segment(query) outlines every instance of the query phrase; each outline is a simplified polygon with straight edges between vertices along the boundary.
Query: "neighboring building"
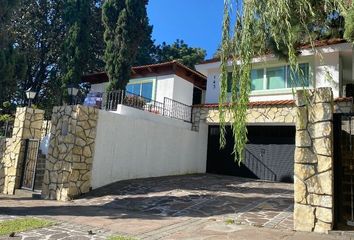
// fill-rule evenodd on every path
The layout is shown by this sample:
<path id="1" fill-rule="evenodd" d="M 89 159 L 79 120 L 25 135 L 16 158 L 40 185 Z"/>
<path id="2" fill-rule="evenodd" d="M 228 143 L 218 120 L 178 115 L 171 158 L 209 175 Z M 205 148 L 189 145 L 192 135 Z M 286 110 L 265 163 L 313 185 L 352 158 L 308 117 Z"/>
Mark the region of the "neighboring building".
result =
<path id="1" fill-rule="evenodd" d="M 265 179 L 279 181 L 292 182 L 294 173 L 295 125 L 296 114 L 294 102 L 293 87 L 302 89 L 302 81 L 309 88 L 331 87 L 336 100 L 335 111 L 347 112 L 351 110 L 352 99 L 343 97 L 353 97 L 352 86 L 354 82 L 353 59 L 353 49 L 352 44 L 339 39 L 315 42 L 316 50 L 319 54 L 315 54 L 310 46 L 303 46 L 298 58 L 301 68 L 304 73 L 304 78 L 295 77 L 295 81 L 290 81 L 290 73 L 288 64 L 272 55 L 263 56 L 254 59 L 251 77 L 252 90 L 250 96 L 250 103 L 247 116 L 249 142 L 246 147 L 244 164 L 240 167 L 235 163 L 233 154 L 234 138 L 232 134 L 231 127 L 227 126 L 227 144 L 224 149 L 220 149 L 219 142 L 220 133 L 219 128 L 219 120 L 218 101 L 220 90 L 220 61 L 216 59 L 208 60 L 196 66 L 196 70 L 207 76 L 207 86 L 205 104 L 200 107 L 200 114 L 199 118 L 205 120 L 209 126 L 207 172 Z M 225 121 L 231 121 L 230 113 Z M 230 61 L 230 72 L 232 71 Z M 227 87 L 229 93 L 231 88 Z"/>
<path id="2" fill-rule="evenodd" d="M 204 98 L 206 87 L 206 77 L 200 73 L 187 67 L 176 61 L 142 66 L 137 66 L 132 68 L 132 72 L 131 79 L 126 87 L 126 91 L 158 102 L 163 103 L 165 97 L 182 103 L 190 106 L 194 104 L 200 104 L 204 102 Z M 91 93 L 100 93 L 105 92 L 108 84 L 108 77 L 106 73 L 95 73 L 84 76 L 83 81 L 91 84 Z"/>

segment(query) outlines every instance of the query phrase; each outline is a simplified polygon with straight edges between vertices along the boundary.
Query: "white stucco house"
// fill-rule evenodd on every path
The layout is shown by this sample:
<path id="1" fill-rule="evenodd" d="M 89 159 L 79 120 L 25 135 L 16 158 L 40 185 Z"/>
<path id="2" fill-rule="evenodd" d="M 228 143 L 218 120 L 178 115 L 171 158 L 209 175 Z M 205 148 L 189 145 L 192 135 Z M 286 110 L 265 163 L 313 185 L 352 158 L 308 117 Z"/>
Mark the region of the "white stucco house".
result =
<path id="1" fill-rule="evenodd" d="M 293 90 L 297 88 L 303 89 L 300 80 L 309 88 L 331 87 L 336 104 L 334 108 L 338 111 L 351 111 L 352 103 L 354 78 L 353 63 L 353 45 L 341 39 L 331 39 L 315 42 L 315 51 L 309 46 L 304 46 L 299 49 L 298 61 L 304 74 L 303 78 L 295 77 L 295 81 L 291 81 L 289 67 L 287 63 L 270 54 L 253 59 L 253 65 L 251 75 L 251 86 L 250 101 L 247 118 L 249 142 L 246 147 L 244 164 L 240 167 L 234 161 L 233 148 L 234 142 L 231 127 L 227 127 L 227 143 L 225 149 L 220 149 L 219 142 L 220 133 L 219 128 L 219 120 L 218 101 L 220 90 L 220 59 L 207 60 L 200 64 L 196 65 L 196 70 L 207 76 L 207 83 L 205 101 L 204 105 L 200 106 L 202 110 L 201 118 L 209 125 L 208 136 L 207 172 L 221 174 L 226 174 L 247 177 L 253 177 L 270 180 L 289 182 L 293 182 L 294 164 L 295 134 L 295 121 L 296 117 Z M 339 110 L 341 104 L 347 107 Z M 230 61 L 230 75 L 232 70 Z M 231 93 L 231 86 L 227 90 Z M 226 121 L 230 121 L 229 117 Z"/>
<path id="2" fill-rule="evenodd" d="M 292 183 L 294 172 L 295 126 L 296 118 L 293 89 L 302 88 L 299 77 L 295 75 L 295 81 L 290 81 L 290 72 L 288 64 L 272 55 L 266 55 L 253 59 L 253 67 L 250 80 L 252 88 L 247 118 L 249 142 L 246 147 L 244 163 L 240 166 L 235 162 L 233 152 L 234 140 L 231 129 L 227 127 L 227 143 L 224 149 L 219 147 L 220 128 L 218 104 L 220 89 L 220 61 L 216 59 L 207 60 L 197 65 L 195 71 L 175 61 L 150 65 L 133 67 L 131 79 L 126 87 L 127 91 L 159 103 L 164 103 L 162 112 L 150 111 L 151 103 L 145 103 L 144 108 L 132 109 L 128 106 L 119 106 L 115 115 L 101 112 L 98 118 L 105 119 L 99 127 L 100 147 L 95 154 L 95 159 L 105 159 L 112 162 L 107 166 L 114 166 L 116 158 L 124 162 L 130 171 L 112 173 L 109 179 L 101 179 L 96 187 L 118 180 L 133 178 L 203 172 L 232 175 Z M 353 46 L 341 39 L 331 39 L 315 42 L 316 52 L 309 46 L 304 46 L 299 49 L 299 63 L 304 75 L 303 81 L 308 88 L 331 87 L 334 95 L 336 111 L 352 111 L 354 75 Z M 109 79 L 105 73 L 93 73 L 84 77 L 84 81 L 91 83 L 91 93 L 105 91 Z M 135 167 L 139 161 L 145 161 L 146 167 L 138 171 Z M 166 97 L 174 102 L 166 112 Z M 121 149 L 127 138 L 131 140 L 125 148 Z M 119 125 L 120 119 L 126 118 L 124 126 Z M 112 145 L 106 145 L 106 137 Z M 185 118 L 184 111 L 191 115 Z M 100 169 L 96 176 L 102 176 Z M 133 148 L 137 144 L 144 147 Z M 176 113 L 177 115 L 170 114 L 170 110 Z M 225 120 L 232 122 L 232 117 Z M 182 151 L 185 157 L 180 158 Z"/>
<path id="3" fill-rule="evenodd" d="M 307 79 L 307 84 L 309 88 L 331 87 L 335 98 L 347 96 L 351 95 L 346 94 L 346 88 L 347 84 L 354 84 L 353 59 L 353 49 L 352 44 L 340 39 L 331 39 L 333 40 L 320 41 L 316 42 L 316 49 L 319 53 L 315 53 L 310 46 L 305 46 L 300 49 L 300 54 L 298 60 L 303 71 Z M 286 100 L 293 99 L 292 88 L 292 84 L 290 80 L 288 64 L 280 60 L 273 55 L 268 55 L 253 59 L 252 80 L 251 78 L 252 89 L 250 102 L 261 101 Z M 209 104 L 218 102 L 220 86 L 220 61 L 217 59 L 210 59 L 196 66 L 197 70 L 207 77 L 207 87 L 205 103 Z M 328 79 L 326 75 L 328 72 L 333 79 Z M 302 86 L 299 82 L 298 87 Z"/>
<path id="4" fill-rule="evenodd" d="M 194 104 L 200 104 L 204 102 L 204 99 L 206 87 L 206 77 L 201 73 L 191 69 L 176 61 L 162 63 L 142 66 L 136 66 L 132 68 L 131 74 L 131 78 L 126 88 L 126 91 L 158 102 L 163 103 L 165 97 L 184 104 L 190 106 Z M 103 72 L 98 73 L 94 73 L 84 76 L 83 81 L 87 82 L 91 84 L 91 93 L 98 92 L 105 92 L 108 84 L 108 76 Z"/>

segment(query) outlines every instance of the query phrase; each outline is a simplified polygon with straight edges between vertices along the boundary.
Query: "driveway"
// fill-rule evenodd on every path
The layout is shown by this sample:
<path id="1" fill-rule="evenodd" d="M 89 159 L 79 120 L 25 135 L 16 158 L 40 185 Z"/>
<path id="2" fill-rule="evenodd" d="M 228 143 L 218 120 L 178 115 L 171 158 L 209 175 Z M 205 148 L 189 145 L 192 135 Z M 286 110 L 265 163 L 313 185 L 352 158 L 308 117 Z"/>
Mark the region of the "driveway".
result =
<path id="1" fill-rule="evenodd" d="M 241 227 L 252 226 L 289 231 L 293 229 L 292 215 L 293 205 L 293 184 L 266 182 L 234 177 L 206 174 L 204 175 L 193 175 L 166 177 L 123 181 L 95 190 L 79 199 L 65 203 L 53 201 L 37 200 L 4 196 L 0 196 L 0 218 L 12 218 L 26 216 L 44 217 L 53 219 L 66 226 L 75 226 L 72 232 L 83 230 L 83 234 L 87 234 L 87 229 L 93 229 L 97 232 L 108 234 L 128 235 L 143 239 L 175 239 L 180 239 L 181 234 L 197 234 L 206 231 L 206 235 L 217 232 L 219 234 L 232 232 Z M 49 230 L 53 233 L 60 234 L 54 230 Z"/>
<path id="2" fill-rule="evenodd" d="M 162 239 L 168 240 L 177 239 L 202 240 L 221 239 L 237 239 L 241 240 L 252 239 L 293 240 L 345 240 L 354 239 L 350 234 L 328 235 L 294 232 L 292 219 L 293 199 L 292 184 L 265 182 L 226 176 L 204 174 L 206 175 L 191 175 L 122 181 L 94 191 L 79 199 L 66 203 L 54 201 L 36 200 L 20 196 L 8 196 L 0 195 L 0 221 L 28 216 L 53 219 L 57 224 L 47 228 L 17 234 L 14 239 L 26 240 L 31 239 L 55 239 L 72 240 L 82 239 L 103 240 L 112 235 L 129 236 L 139 239 L 153 240 Z"/>

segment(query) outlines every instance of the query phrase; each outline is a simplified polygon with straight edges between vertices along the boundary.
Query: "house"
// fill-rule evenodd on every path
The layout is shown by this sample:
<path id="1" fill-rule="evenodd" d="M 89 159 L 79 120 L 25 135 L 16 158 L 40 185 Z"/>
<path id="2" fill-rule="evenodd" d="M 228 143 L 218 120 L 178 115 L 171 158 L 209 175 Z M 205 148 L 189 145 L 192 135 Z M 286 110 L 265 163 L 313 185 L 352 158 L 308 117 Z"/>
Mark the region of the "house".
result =
<path id="1" fill-rule="evenodd" d="M 219 120 L 218 101 L 220 90 L 220 59 L 210 59 L 196 66 L 197 70 L 207 77 L 207 84 L 205 102 L 202 106 L 198 117 L 206 121 L 209 126 L 208 143 L 207 172 L 240 176 L 245 177 L 253 177 L 270 180 L 292 182 L 294 173 L 295 123 L 296 115 L 294 111 L 294 99 L 293 88 L 303 88 L 300 79 L 297 75 L 294 81 L 290 80 L 289 64 L 271 55 L 266 55 L 253 59 L 253 66 L 251 74 L 251 85 L 250 104 L 247 117 L 249 142 L 246 147 L 244 163 L 240 166 L 234 162 L 233 148 L 234 142 L 231 127 L 227 126 L 227 144 L 224 149 L 220 149 L 219 142 L 220 133 L 219 128 Z M 354 72 L 353 67 L 353 46 L 340 38 L 315 42 L 315 51 L 309 46 L 303 46 L 298 57 L 299 65 L 304 74 L 303 82 L 309 88 L 331 87 L 336 101 L 336 111 L 350 112 L 352 108 L 352 99 L 347 97 L 353 97 Z M 225 121 L 231 121 L 230 117 Z M 232 71 L 230 61 L 230 72 Z"/>
<path id="2" fill-rule="evenodd" d="M 248 132 L 248 142 L 245 153 L 245 158 L 241 166 L 235 163 L 233 151 L 234 142 L 231 127 L 227 126 L 226 136 L 227 140 L 226 148 L 221 149 L 219 144 L 220 130 L 218 103 L 220 88 L 220 61 L 216 59 L 211 59 L 195 66 L 197 71 L 190 69 L 175 61 L 136 67 L 132 67 L 132 78 L 127 86 L 126 91 L 152 101 L 133 107 L 150 112 L 142 114 L 142 111 L 129 112 L 118 109 L 118 114 L 129 115 L 143 119 L 156 120 L 152 113 L 178 119 L 188 123 L 183 125 L 184 129 L 191 128 L 195 131 L 207 131 L 208 140 L 206 166 L 206 171 L 210 173 L 223 174 L 285 182 L 293 182 L 294 171 L 295 129 L 296 114 L 295 109 L 293 90 L 303 88 L 297 75 L 294 81 L 290 80 L 290 72 L 288 64 L 272 55 L 266 55 L 253 59 L 253 67 L 251 75 L 252 88 L 249 107 L 247 114 Z M 298 59 L 304 76 L 301 80 L 309 88 L 331 87 L 334 95 L 336 112 L 351 112 L 352 108 L 353 84 L 354 75 L 353 66 L 353 52 L 352 45 L 341 39 L 330 39 L 332 40 L 317 41 L 315 51 L 309 46 L 302 46 Z M 98 92 L 104 92 L 109 80 L 105 73 L 94 73 L 84 77 L 85 81 L 91 83 L 91 93 Z M 170 124 L 172 120 L 159 118 L 158 122 Z M 172 108 L 166 108 L 166 99 L 173 101 Z M 227 113 L 226 121 L 231 123 L 233 117 Z M 202 130 L 198 128 L 200 122 L 208 126 Z M 117 102 L 113 101 L 113 105 L 117 107 Z M 117 99 L 114 95 L 111 99 Z M 172 123 L 176 126 L 181 124 Z"/>
<path id="3" fill-rule="evenodd" d="M 176 61 L 172 61 L 163 63 L 132 67 L 131 78 L 126 88 L 126 91 L 132 94 L 161 103 L 167 98 L 186 105 L 190 106 L 194 104 L 200 104 L 204 102 L 204 99 L 206 87 L 206 77 L 200 73 L 187 67 Z M 106 73 L 103 72 L 99 73 L 94 73 L 84 76 L 83 81 L 91 84 L 91 88 L 90 93 L 101 93 L 105 92 L 108 85 L 108 77 Z"/>

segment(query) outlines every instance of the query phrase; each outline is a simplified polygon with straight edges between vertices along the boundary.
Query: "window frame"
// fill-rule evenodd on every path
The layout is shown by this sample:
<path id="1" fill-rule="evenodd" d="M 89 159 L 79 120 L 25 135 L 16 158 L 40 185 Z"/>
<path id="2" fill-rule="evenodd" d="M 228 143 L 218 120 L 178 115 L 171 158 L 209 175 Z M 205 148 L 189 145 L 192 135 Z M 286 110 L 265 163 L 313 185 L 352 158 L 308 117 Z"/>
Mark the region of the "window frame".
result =
<path id="1" fill-rule="evenodd" d="M 147 83 L 152 83 L 152 89 L 151 100 L 155 100 L 156 96 L 156 78 L 140 78 L 138 79 L 131 79 L 128 83 L 126 87 L 126 90 L 129 85 L 141 84 L 140 85 L 140 91 L 139 96 L 140 96 L 144 97 L 140 94 L 142 94 L 142 84 Z"/>
<path id="2" fill-rule="evenodd" d="M 256 66 L 251 70 L 256 70 L 263 69 L 263 89 L 261 90 L 251 90 L 251 95 L 264 94 L 280 93 L 284 92 L 285 93 L 291 92 L 291 84 L 289 81 L 287 72 L 290 65 L 283 62 L 282 63 L 270 64 L 268 65 L 262 64 L 262 66 Z M 269 89 L 267 88 L 268 84 L 267 77 L 266 73 L 268 68 L 275 68 L 277 67 L 285 67 L 285 88 Z M 298 62 L 299 65 L 304 64 L 308 64 L 308 79 L 309 85 L 304 87 L 308 88 L 312 88 L 314 86 L 313 79 L 313 63 L 312 63 L 309 58 L 308 60 L 303 60 Z M 295 89 L 302 89 L 302 87 L 295 87 Z"/>

